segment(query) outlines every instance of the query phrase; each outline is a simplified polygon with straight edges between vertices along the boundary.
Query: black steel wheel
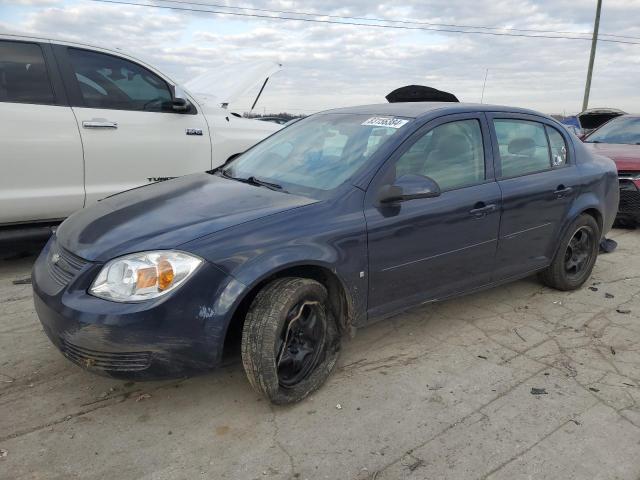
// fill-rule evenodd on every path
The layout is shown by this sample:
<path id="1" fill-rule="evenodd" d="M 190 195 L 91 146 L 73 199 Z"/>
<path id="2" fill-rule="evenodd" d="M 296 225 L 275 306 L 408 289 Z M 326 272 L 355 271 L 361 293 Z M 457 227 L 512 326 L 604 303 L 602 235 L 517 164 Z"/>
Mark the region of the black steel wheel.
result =
<path id="1" fill-rule="evenodd" d="M 599 225 L 593 216 L 586 214 L 581 214 L 567 230 L 561 241 L 554 259 L 550 266 L 540 274 L 541 281 L 550 287 L 560 290 L 574 290 L 583 285 L 590 276 L 598 255 L 601 233 Z"/>
<path id="2" fill-rule="evenodd" d="M 573 278 L 580 277 L 589 265 L 596 240 L 594 238 L 594 231 L 588 226 L 582 226 L 576 230 L 566 248 L 564 261 L 565 271 L 568 277 Z"/>
<path id="3" fill-rule="evenodd" d="M 340 341 L 336 322 L 330 308 L 325 287 L 316 281 L 302 278 L 283 278 L 274 281 L 264 287 L 255 297 L 246 316 L 242 337 L 242 362 L 249 381 L 256 391 L 264 395 L 276 404 L 294 403 L 304 398 L 323 384 L 333 370 L 339 353 Z"/>

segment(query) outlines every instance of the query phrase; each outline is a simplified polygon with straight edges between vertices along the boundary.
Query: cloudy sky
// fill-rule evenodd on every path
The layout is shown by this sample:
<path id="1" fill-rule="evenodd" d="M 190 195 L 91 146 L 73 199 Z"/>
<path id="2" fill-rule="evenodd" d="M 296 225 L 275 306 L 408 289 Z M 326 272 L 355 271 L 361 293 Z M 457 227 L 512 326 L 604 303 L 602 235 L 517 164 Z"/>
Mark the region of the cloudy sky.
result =
<path id="1" fill-rule="evenodd" d="M 453 92 L 463 101 L 480 102 L 485 72 L 489 69 L 483 102 L 528 107 L 550 113 L 575 113 L 581 108 L 590 44 L 587 35 L 563 35 L 588 39 L 578 40 L 468 34 L 416 29 L 428 25 L 413 23 L 393 23 L 410 29 L 397 29 L 271 19 L 74 0 L 0 0 L 0 31 L 31 32 L 120 47 L 149 62 L 180 82 L 216 65 L 265 59 L 282 62 L 285 70 L 274 76 L 258 107 L 257 111 L 307 113 L 337 106 L 383 102 L 386 92 L 406 84 L 423 84 Z M 345 21 L 327 15 L 497 28 L 493 29 L 465 28 L 461 30 L 480 32 L 542 34 L 499 29 L 523 29 L 568 32 L 589 32 L 593 28 L 596 0 L 407 0 L 403 1 L 351 0 L 192 0 L 190 4 L 163 1 L 123 0 L 128 2 L 270 16 L 266 10 L 312 13 L 322 16 L 279 14 L 288 17 Z M 637 44 L 598 42 L 590 106 L 610 106 L 633 112 L 640 112 L 640 0 L 604 0 L 600 33 L 618 36 L 603 37 Z M 248 97 L 232 107 L 239 112 L 248 109 L 251 103 Z M 382 24 L 377 21 L 351 19 L 352 23 Z"/>

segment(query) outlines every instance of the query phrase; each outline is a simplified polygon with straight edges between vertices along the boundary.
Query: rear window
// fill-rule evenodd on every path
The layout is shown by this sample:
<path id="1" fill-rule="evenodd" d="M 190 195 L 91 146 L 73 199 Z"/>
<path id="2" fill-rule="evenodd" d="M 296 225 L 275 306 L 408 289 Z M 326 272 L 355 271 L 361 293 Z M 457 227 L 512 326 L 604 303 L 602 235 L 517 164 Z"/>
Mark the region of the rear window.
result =
<path id="1" fill-rule="evenodd" d="M 45 63 L 43 53 L 39 45 L 32 43 L 5 41 L 0 41 L 0 101 L 5 102 L 43 104 L 53 104 L 55 100 Z"/>

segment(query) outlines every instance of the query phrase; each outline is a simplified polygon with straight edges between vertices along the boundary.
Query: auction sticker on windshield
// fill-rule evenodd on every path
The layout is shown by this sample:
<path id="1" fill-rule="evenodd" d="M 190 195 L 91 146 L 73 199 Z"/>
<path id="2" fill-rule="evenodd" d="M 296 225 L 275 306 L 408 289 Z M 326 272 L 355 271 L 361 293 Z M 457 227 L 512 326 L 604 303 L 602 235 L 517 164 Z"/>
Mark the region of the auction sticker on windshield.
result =
<path id="1" fill-rule="evenodd" d="M 379 117 L 371 117 L 360 125 L 367 126 L 373 126 L 388 127 L 398 129 L 410 121 L 408 120 L 399 118 Z"/>

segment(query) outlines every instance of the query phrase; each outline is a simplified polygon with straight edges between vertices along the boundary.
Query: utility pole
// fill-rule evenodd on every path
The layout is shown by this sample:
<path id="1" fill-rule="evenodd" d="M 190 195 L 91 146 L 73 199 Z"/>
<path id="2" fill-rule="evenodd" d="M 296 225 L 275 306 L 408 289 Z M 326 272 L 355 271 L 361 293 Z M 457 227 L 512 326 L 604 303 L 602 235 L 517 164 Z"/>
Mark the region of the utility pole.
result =
<path id="1" fill-rule="evenodd" d="M 593 33 L 590 56 L 583 102 L 582 111 L 586 110 L 588 107 L 589 98 L 591 85 L 592 75 L 595 57 L 598 34 L 600 19 L 601 8 L 602 4 L 602 0 L 598 0 Z"/>

